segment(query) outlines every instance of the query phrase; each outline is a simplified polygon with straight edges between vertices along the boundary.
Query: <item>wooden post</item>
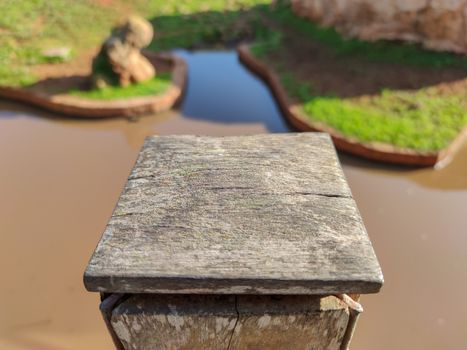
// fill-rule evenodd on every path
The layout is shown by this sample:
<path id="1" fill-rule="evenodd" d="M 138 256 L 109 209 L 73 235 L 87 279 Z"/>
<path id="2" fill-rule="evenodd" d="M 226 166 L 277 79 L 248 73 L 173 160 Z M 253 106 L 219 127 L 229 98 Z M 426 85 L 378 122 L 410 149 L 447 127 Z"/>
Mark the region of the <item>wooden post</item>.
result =
<path id="1" fill-rule="evenodd" d="M 151 137 L 147 139 L 108 225 L 88 265 L 84 279 L 87 290 L 110 294 L 125 294 L 111 309 L 103 312 L 121 346 L 126 349 L 338 349 L 348 346 L 360 305 L 345 294 L 378 293 L 383 280 L 379 265 L 328 135 L 320 133 L 300 133 L 217 138 L 190 136 Z"/>

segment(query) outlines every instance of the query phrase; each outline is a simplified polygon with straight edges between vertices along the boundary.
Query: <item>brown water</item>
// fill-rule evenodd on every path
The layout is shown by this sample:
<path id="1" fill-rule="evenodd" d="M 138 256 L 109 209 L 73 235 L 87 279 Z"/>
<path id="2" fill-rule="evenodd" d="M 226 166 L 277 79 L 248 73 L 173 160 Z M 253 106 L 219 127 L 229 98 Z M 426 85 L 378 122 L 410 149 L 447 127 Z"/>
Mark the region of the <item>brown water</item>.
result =
<path id="1" fill-rule="evenodd" d="M 146 117 L 134 122 L 120 119 L 96 121 L 62 119 L 21 105 L 4 102 L 0 103 L 0 349 L 113 349 L 97 308 L 98 295 L 84 291 L 82 273 L 106 223 L 146 135 L 153 134 L 182 134 L 230 135 L 288 131 L 273 101 L 265 86 L 240 66 L 233 53 L 205 53 L 189 54 L 181 52 L 190 63 L 190 83 L 181 111 Z M 450 164 L 441 170 L 411 170 L 380 166 L 343 155 L 344 169 L 381 263 L 386 281 L 380 294 L 362 297 L 365 308 L 351 349 L 467 349 L 467 142 Z"/>

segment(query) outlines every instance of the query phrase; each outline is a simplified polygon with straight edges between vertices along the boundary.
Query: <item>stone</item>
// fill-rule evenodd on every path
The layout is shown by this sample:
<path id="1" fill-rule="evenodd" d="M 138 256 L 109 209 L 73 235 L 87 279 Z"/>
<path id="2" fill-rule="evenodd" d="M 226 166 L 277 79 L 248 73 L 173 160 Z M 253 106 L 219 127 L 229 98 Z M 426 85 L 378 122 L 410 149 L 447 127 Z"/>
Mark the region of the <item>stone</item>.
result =
<path id="1" fill-rule="evenodd" d="M 308 18 L 323 25 L 335 27 L 338 31 L 344 35 L 372 41 L 381 39 L 398 40 L 403 40 L 411 42 L 416 42 L 430 49 L 460 53 L 467 53 L 466 22 L 467 24 L 467 2 L 460 0 L 381 0 L 377 1 L 367 0 L 292 0 L 292 9 L 297 15 Z"/>
<path id="2" fill-rule="evenodd" d="M 155 77 L 156 72 L 154 67 L 148 59 L 142 55 L 141 49 L 149 45 L 153 37 L 153 29 L 151 24 L 142 17 L 132 16 L 121 26 L 114 28 L 110 37 L 106 39 L 99 52 L 93 61 L 93 71 L 92 76 L 94 86 L 100 88 L 110 85 L 115 85 L 126 86 L 132 83 L 137 83 L 145 81 Z"/>
<path id="3" fill-rule="evenodd" d="M 49 60 L 52 60 L 65 61 L 69 59 L 71 54 L 71 49 L 68 47 L 54 47 L 43 50 L 42 53 L 41 51 L 42 56 Z"/>

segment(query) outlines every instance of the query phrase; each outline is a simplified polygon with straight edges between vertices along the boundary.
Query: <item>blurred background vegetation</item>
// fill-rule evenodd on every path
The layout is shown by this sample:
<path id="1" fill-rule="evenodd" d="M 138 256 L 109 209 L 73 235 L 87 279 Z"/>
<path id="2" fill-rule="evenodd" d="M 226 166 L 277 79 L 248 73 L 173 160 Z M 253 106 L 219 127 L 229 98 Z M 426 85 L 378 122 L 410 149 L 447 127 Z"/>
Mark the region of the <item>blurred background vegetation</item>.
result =
<path id="1" fill-rule="evenodd" d="M 21 86 L 33 83 L 38 79 L 34 72 L 35 65 L 62 60 L 44 55 L 44 50 L 56 47 L 65 47 L 71 49 L 70 61 L 79 60 L 80 56 L 98 48 L 114 24 L 134 12 L 149 19 L 155 28 L 155 37 L 148 49 L 157 51 L 177 48 L 234 47 L 239 41 L 249 41 L 253 55 L 275 68 L 289 96 L 302 106 L 303 113 L 312 121 L 325 123 L 344 135 L 365 142 L 383 142 L 402 148 L 409 148 L 428 152 L 437 151 L 447 146 L 467 123 L 466 87 L 440 90 L 434 87 L 423 86 L 412 91 L 402 91 L 382 85 L 372 95 L 359 98 L 347 98 L 332 90 L 323 91 L 315 86 L 315 82 L 300 75 L 300 67 L 288 64 L 290 56 L 284 53 L 297 53 L 290 43 L 298 38 L 304 43 L 315 43 L 328 52 L 330 60 L 356 60 L 380 64 L 396 64 L 426 69 L 426 74 L 433 74 L 440 69 L 467 69 L 467 60 L 462 56 L 449 53 L 424 50 L 417 45 L 384 41 L 370 42 L 344 38 L 332 28 L 323 28 L 292 13 L 286 1 L 254 0 L 184 0 L 174 1 L 84 0 L 80 1 L 52 0 L 20 1 L 7 0 L 0 3 L 0 85 Z M 167 84 L 163 81 L 153 81 L 147 86 L 133 87 L 125 91 L 87 92 L 87 97 L 104 99 L 162 91 Z M 308 59 L 301 62 L 301 66 L 308 64 Z M 79 90 L 72 93 L 79 95 Z"/>

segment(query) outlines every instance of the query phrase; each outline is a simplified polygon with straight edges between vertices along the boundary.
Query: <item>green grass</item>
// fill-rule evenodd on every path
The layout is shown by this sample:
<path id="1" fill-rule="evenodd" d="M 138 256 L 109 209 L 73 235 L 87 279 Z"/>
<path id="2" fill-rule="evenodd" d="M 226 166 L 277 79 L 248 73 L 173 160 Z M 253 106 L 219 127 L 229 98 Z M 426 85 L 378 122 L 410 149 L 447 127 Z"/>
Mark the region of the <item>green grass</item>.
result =
<path id="1" fill-rule="evenodd" d="M 320 94 L 310 81 L 303 81 L 293 73 L 293 67 L 288 67 L 286 62 L 271 62 L 279 76 L 282 84 L 289 95 L 301 104 L 304 115 L 314 122 L 320 122 L 332 127 L 344 135 L 365 142 L 382 142 L 402 148 L 407 148 L 423 151 L 437 151 L 447 146 L 467 124 L 467 91 L 448 94 L 440 94 L 435 87 L 422 88 L 417 91 L 403 91 L 383 89 L 379 95 L 356 98 L 340 98 L 329 92 Z M 267 60 L 269 54 L 287 49 L 285 41 L 290 32 L 297 36 L 302 36 L 304 41 L 311 40 L 319 43 L 330 52 L 330 58 L 341 59 L 346 57 L 373 62 L 408 65 L 417 67 L 434 68 L 459 67 L 467 68 L 467 58 L 458 55 L 425 50 L 417 45 L 388 42 L 366 42 L 356 39 L 345 39 L 333 29 L 325 28 L 295 16 L 290 9 L 283 7 L 269 13 L 269 18 L 274 19 L 282 29 L 285 25 L 288 32 L 265 35 L 251 46 L 252 53 L 258 58 Z"/>
<path id="2" fill-rule="evenodd" d="M 434 87 L 428 87 L 414 91 L 384 90 L 378 95 L 353 98 L 340 98 L 331 94 L 318 93 L 311 82 L 301 81 L 289 70 L 279 66 L 276 70 L 279 74 L 282 85 L 290 96 L 300 103 L 305 116 L 313 122 L 321 122 L 334 128 L 345 136 L 365 142 L 378 142 L 390 144 L 402 148 L 407 148 L 427 152 L 438 151 L 449 145 L 452 141 L 467 124 L 467 90 L 449 94 L 442 94 Z"/>
<path id="3" fill-rule="evenodd" d="M 277 67 L 281 83 L 289 95 L 301 104 L 304 115 L 314 122 L 321 122 L 332 127 L 344 135 L 365 142 L 380 142 L 389 144 L 402 148 L 408 148 L 427 152 L 440 150 L 447 146 L 467 124 L 467 91 L 448 94 L 440 94 L 435 87 L 422 88 L 416 91 L 384 90 L 378 95 L 355 98 L 340 98 L 331 94 L 322 94 L 318 93 L 311 82 L 303 82 L 282 67 Z"/>
<path id="4" fill-rule="evenodd" d="M 53 47 L 62 46 L 71 47 L 73 55 L 84 50 L 96 46 L 109 29 L 112 24 L 117 17 L 117 12 L 110 7 L 97 6 L 92 0 L 75 1 L 61 0 L 44 0 L 24 1 L 6 0 L 0 2 L 0 63 L 0 85 L 26 85 L 35 81 L 36 77 L 31 73 L 31 67 L 40 63 L 47 63 L 48 59 L 41 54 L 42 50 Z"/>
<path id="5" fill-rule="evenodd" d="M 16 86 L 27 85 L 38 80 L 31 71 L 34 66 L 48 61 L 41 53 L 44 49 L 60 46 L 70 47 L 75 58 L 82 52 L 95 47 L 103 41 L 116 21 L 132 13 L 138 13 L 151 20 L 155 26 L 156 37 L 150 48 L 156 50 L 195 46 L 201 44 L 218 44 L 226 40 L 231 40 L 242 34 L 242 29 L 236 25 L 239 19 L 249 15 L 247 10 L 254 6 L 267 4 L 269 0 L 176 0 L 167 1 L 127 0 L 114 0 L 111 5 L 99 5 L 99 1 L 89 0 L 72 1 L 66 0 L 40 0 L 28 1 L 4 0 L 0 3 L 0 74 L 0 85 Z"/>
<path id="6" fill-rule="evenodd" d="M 196 1 L 185 0 L 163 6 L 164 11 L 155 11 L 160 15 L 153 17 L 151 21 L 156 31 L 155 39 L 151 44 L 149 48 L 153 50 L 165 50 L 175 48 L 181 48 L 226 46 L 224 44 L 248 37 L 252 38 L 263 14 L 268 11 L 270 0 L 256 0 L 218 1 L 214 0 L 206 1 Z"/>
<path id="7" fill-rule="evenodd" d="M 323 28 L 304 19 L 296 17 L 283 1 L 279 0 L 274 8 L 269 7 L 270 0 L 181 0 L 175 1 L 115 0 L 110 7 L 91 0 L 74 1 L 62 0 L 45 0 L 23 1 L 6 0 L 0 2 L 0 85 L 27 85 L 37 80 L 31 68 L 48 60 L 40 54 L 43 49 L 59 46 L 70 47 L 75 58 L 83 51 L 97 46 L 105 39 L 116 20 L 133 12 L 139 13 L 151 20 L 155 28 L 155 38 L 149 48 L 153 50 L 162 50 L 223 45 L 247 38 L 256 40 L 252 48 L 254 54 L 264 59 L 273 51 L 282 49 L 284 37 L 291 32 L 303 36 L 303 40 L 313 40 L 320 43 L 339 59 L 351 58 L 377 62 L 432 68 L 458 67 L 467 68 L 467 59 L 457 55 L 424 50 L 416 45 L 383 41 L 370 43 L 361 40 L 344 38 L 333 29 Z M 415 92 L 387 91 L 370 98 L 344 99 L 316 92 L 312 82 L 302 81 L 287 69 L 284 61 L 279 69 L 282 82 L 288 93 L 302 103 L 304 112 L 313 120 L 326 123 L 348 136 L 369 142 L 377 141 L 420 150 L 439 150 L 448 144 L 466 123 L 466 100 L 464 94 L 440 95 L 431 89 L 423 89 Z M 71 92 L 76 95 L 99 99 L 110 99 L 154 94 L 164 90 L 170 82 L 160 74 L 155 80 L 125 88 L 111 87 L 100 90 Z M 288 29 L 283 33 L 278 30 L 281 26 Z M 273 22 L 274 30 L 268 28 Z"/>
<path id="8" fill-rule="evenodd" d="M 423 151 L 438 151 L 447 146 L 467 124 L 467 91 L 448 94 L 440 94 L 435 87 L 422 88 L 416 91 L 384 90 L 378 95 L 353 98 L 340 98 L 331 94 L 320 94 L 313 87 L 312 83 L 300 81 L 290 72 L 278 69 L 281 82 L 288 95 L 300 103 L 305 116 L 313 122 L 321 122 L 332 127 L 344 135 L 365 142 L 378 142 L 390 144 L 402 148 L 408 148 Z"/>
<path id="9" fill-rule="evenodd" d="M 426 90 L 420 90 L 416 92 L 386 91 L 376 97 L 365 99 L 350 100 L 332 97 L 318 97 L 310 99 L 303 104 L 303 109 L 307 116 L 312 120 L 326 123 L 347 136 L 366 142 L 381 142 L 390 144 L 403 148 L 408 148 L 423 151 L 437 151 L 447 146 L 459 133 L 467 123 L 467 107 L 465 95 L 439 96 L 432 94 Z"/>
<path id="10" fill-rule="evenodd" d="M 160 73 L 153 79 L 137 84 L 133 84 L 126 87 L 112 86 L 99 89 L 85 90 L 73 90 L 68 93 L 71 95 L 86 98 L 100 100 L 109 100 L 154 95 L 161 93 L 168 89 L 171 84 L 171 75 L 168 73 Z"/>
<path id="11" fill-rule="evenodd" d="M 262 18 L 267 18 L 281 23 L 301 32 L 309 38 L 328 44 L 339 55 L 353 55 L 375 60 L 407 63 L 422 66 L 458 66 L 467 67 L 466 61 L 458 56 L 444 53 L 425 51 L 414 45 L 402 45 L 385 42 L 369 43 L 358 40 L 346 40 L 332 29 L 323 29 L 307 21 L 296 17 L 280 0 L 274 9 L 270 9 L 270 0 L 180 0 L 176 1 L 116 0 L 110 6 L 91 0 L 74 1 L 62 0 L 45 0 L 23 1 L 5 0 L 0 3 L 0 85 L 26 85 L 36 80 L 31 71 L 34 65 L 47 62 L 47 58 L 41 55 L 42 50 L 58 46 L 71 47 L 73 56 L 77 57 L 82 51 L 98 46 L 108 34 L 112 26 L 116 21 L 132 12 L 139 13 L 151 20 L 155 28 L 156 37 L 149 47 L 154 50 L 165 50 L 175 48 L 222 45 L 246 37 L 259 39 L 267 46 L 276 45 L 278 34 L 268 30 Z"/>
<path id="12" fill-rule="evenodd" d="M 396 63 L 421 67 L 433 67 L 437 68 L 450 67 L 458 67 L 467 68 L 467 59 L 463 56 L 450 53 L 427 50 L 416 44 L 411 43 L 395 42 L 380 40 L 382 41 L 371 42 L 355 39 L 345 38 L 334 29 L 322 27 L 305 19 L 297 17 L 288 6 L 282 4 L 278 6 L 276 10 L 270 12 L 270 17 L 304 36 L 304 40 L 314 40 L 327 46 L 335 55 L 342 56 L 350 56 L 375 62 Z"/>

